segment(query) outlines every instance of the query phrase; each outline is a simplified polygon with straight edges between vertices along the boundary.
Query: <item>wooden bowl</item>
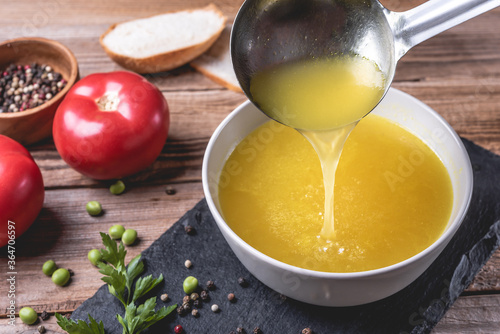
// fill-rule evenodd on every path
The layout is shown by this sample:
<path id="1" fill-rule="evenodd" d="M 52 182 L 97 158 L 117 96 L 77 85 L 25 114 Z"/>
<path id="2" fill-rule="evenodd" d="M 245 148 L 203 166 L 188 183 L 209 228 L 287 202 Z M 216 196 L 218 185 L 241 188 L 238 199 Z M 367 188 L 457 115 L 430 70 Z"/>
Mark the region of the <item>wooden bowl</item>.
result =
<path id="1" fill-rule="evenodd" d="M 28 145 L 50 136 L 52 132 L 52 126 L 53 118 L 57 108 L 67 92 L 79 78 L 79 72 L 76 58 L 70 50 L 59 42 L 43 38 L 33 38 L 19 38 L 6 41 L 0 44 L 0 70 L 3 70 L 11 64 L 24 65 L 35 63 L 49 65 L 64 78 L 67 82 L 66 86 L 50 100 L 41 105 L 34 108 L 23 111 L 16 112 L 0 113 L 0 133 L 14 139 L 24 145 Z"/>

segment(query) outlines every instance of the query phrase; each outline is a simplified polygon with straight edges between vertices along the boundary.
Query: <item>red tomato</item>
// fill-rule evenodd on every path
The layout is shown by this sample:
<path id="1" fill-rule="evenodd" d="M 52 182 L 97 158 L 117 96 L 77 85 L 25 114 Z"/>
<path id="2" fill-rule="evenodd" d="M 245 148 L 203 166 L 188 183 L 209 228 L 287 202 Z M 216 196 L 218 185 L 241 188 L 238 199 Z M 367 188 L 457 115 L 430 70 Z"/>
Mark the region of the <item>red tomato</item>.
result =
<path id="1" fill-rule="evenodd" d="M 167 138 L 169 125 L 169 111 L 167 102 L 160 91 L 140 75 L 125 71 L 91 74 L 74 85 L 57 109 L 53 124 L 53 137 L 57 150 L 66 163 L 82 174 L 95 179 L 117 179 L 136 173 L 152 164 L 161 152 Z"/>
<path id="2" fill-rule="evenodd" d="M 6 136 L 0 135 L 0 248 L 8 244 L 14 245 L 16 239 L 22 235 L 31 225 L 35 220 L 39 213 L 43 205 L 44 197 L 44 186 L 42 176 L 40 170 L 30 154 L 23 146 L 14 140 Z"/>

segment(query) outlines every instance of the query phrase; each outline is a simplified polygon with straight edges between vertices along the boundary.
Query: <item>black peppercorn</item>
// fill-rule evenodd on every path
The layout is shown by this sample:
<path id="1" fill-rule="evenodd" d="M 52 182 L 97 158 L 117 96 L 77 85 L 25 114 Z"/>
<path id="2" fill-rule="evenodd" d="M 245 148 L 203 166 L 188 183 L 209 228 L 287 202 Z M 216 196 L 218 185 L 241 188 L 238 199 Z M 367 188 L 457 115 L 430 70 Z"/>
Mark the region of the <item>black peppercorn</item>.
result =
<path id="1" fill-rule="evenodd" d="M 206 301 L 210 300 L 210 298 L 208 292 L 206 290 L 202 290 L 200 294 L 200 298 L 204 301 Z"/>
<path id="2" fill-rule="evenodd" d="M 202 307 L 202 303 L 201 299 L 197 299 L 193 301 L 193 307 L 200 308 Z"/>
<path id="3" fill-rule="evenodd" d="M 177 192 L 176 191 L 173 187 L 169 186 L 167 186 L 165 190 L 166 194 L 169 195 L 173 195 Z"/>
<path id="4" fill-rule="evenodd" d="M 44 310 L 43 312 L 42 310 L 41 316 L 40 316 L 43 321 L 44 319 L 44 321 L 49 319 L 50 318 L 50 314 Z"/>
<path id="5" fill-rule="evenodd" d="M 212 280 L 208 280 L 210 281 L 207 281 L 206 285 L 207 289 L 212 290 L 212 291 L 215 290 L 216 287 L 214 282 Z"/>
<path id="6" fill-rule="evenodd" d="M 183 306 L 182 305 L 177 307 L 177 311 L 178 315 L 183 316 L 187 313 L 186 312 Z"/>
<path id="7" fill-rule="evenodd" d="M 238 280 L 238 284 L 243 287 L 247 287 L 248 286 L 248 282 L 242 277 L 239 277 Z"/>
<path id="8" fill-rule="evenodd" d="M 190 225 L 186 225 L 188 226 L 185 226 L 185 232 L 189 235 L 194 235 L 196 232 L 195 228 Z"/>
<path id="9" fill-rule="evenodd" d="M 253 331 L 254 334 L 261 334 L 263 333 L 261 329 L 259 327 L 255 327 Z"/>
<path id="10" fill-rule="evenodd" d="M 244 329 L 242 327 L 238 327 L 236 330 L 236 333 L 240 334 L 244 334 L 246 333 Z"/>

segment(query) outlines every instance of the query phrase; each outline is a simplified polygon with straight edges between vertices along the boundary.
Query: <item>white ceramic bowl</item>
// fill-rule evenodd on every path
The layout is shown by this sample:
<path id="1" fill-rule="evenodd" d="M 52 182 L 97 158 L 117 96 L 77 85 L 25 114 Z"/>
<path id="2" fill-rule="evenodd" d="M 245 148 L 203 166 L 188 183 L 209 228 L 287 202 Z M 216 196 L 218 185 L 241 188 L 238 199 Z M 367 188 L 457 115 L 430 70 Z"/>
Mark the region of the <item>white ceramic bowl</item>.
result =
<path id="1" fill-rule="evenodd" d="M 468 208 L 472 193 L 473 180 L 470 160 L 461 140 L 449 124 L 433 110 L 418 100 L 398 90 L 391 88 L 384 99 L 372 112 L 394 121 L 420 138 L 440 157 L 448 171 L 452 182 L 454 198 L 451 216 L 445 231 L 437 241 L 420 253 L 404 261 L 384 268 L 362 272 L 350 273 L 336 273 L 307 270 L 286 264 L 261 253 L 242 240 L 225 222 L 219 206 L 218 193 L 218 183 L 221 171 L 228 157 L 237 144 L 256 128 L 269 119 L 249 102 L 244 103 L 233 111 L 219 126 L 214 133 L 209 143 L 204 157 L 202 173 L 203 186 L 208 205 L 217 224 L 229 245 L 242 263 L 257 279 L 276 291 L 297 300 L 317 305 L 328 306 L 350 306 L 372 302 L 390 296 L 407 286 L 424 272 L 443 250 L 460 226 Z"/>

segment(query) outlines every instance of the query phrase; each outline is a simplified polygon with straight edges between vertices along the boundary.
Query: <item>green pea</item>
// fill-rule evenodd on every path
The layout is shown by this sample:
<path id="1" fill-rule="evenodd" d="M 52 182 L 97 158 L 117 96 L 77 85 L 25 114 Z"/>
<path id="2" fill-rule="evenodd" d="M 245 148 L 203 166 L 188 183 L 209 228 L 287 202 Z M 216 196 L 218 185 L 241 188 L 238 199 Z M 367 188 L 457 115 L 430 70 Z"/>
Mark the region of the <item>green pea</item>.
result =
<path id="1" fill-rule="evenodd" d="M 19 313 L 19 317 L 22 321 L 24 323 L 28 325 L 34 324 L 37 321 L 38 317 L 37 313 L 35 312 L 33 308 L 29 307 L 24 307 L 20 309 Z"/>
<path id="2" fill-rule="evenodd" d="M 125 189 L 125 184 L 120 179 L 113 184 L 111 185 L 109 189 L 111 193 L 115 195 L 119 195 L 123 193 Z"/>
<path id="3" fill-rule="evenodd" d="M 86 204 L 86 210 L 88 213 L 89 214 L 93 216 L 96 216 L 102 213 L 102 208 L 101 204 L 97 201 L 91 201 Z"/>
<path id="4" fill-rule="evenodd" d="M 117 224 L 110 227 L 108 231 L 109 234 L 112 239 L 121 239 L 124 232 L 125 232 L 125 228 L 121 225 Z"/>
<path id="5" fill-rule="evenodd" d="M 183 288 L 185 293 L 189 295 L 190 294 L 194 292 L 197 288 L 198 286 L 198 281 L 195 277 L 191 276 L 187 276 L 189 277 L 186 277 L 183 283 Z"/>
<path id="6" fill-rule="evenodd" d="M 126 246 L 131 245 L 135 242 L 137 238 L 137 234 L 136 230 L 132 229 L 126 229 L 123 233 L 121 240 L 122 240 L 123 244 L 128 245 Z"/>
<path id="7" fill-rule="evenodd" d="M 101 252 L 97 249 L 93 249 L 88 252 L 88 258 L 91 263 L 95 266 L 97 266 L 98 262 L 101 262 L 102 258 Z"/>
<path id="8" fill-rule="evenodd" d="M 58 268 L 52 275 L 52 281 L 57 285 L 62 286 L 66 285 L 70 278 L 70 274 L 68 270 L 64 268 Z"/>
<path id="9" fill-rule="evenodd" d="M 57 266 L 53 260 L 47 260 L 43 265 L 42 270 L 45 275 L 50 276 L 54 273 L 53 272 L 57 269 Z"/>

